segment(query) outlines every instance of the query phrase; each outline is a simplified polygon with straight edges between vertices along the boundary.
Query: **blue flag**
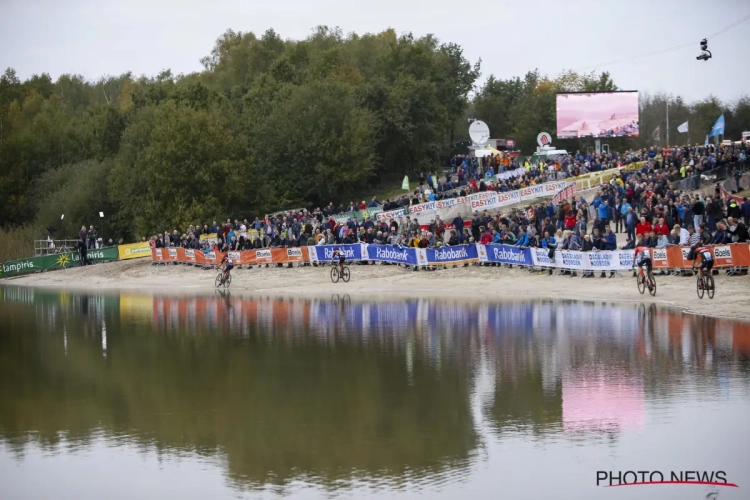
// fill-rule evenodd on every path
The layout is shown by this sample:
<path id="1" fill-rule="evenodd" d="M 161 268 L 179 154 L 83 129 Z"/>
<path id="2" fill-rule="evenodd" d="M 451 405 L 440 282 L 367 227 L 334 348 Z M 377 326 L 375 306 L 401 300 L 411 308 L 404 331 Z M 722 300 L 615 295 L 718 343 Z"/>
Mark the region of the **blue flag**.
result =
<path id="1" fill-rule="evenodd" d="M 722 114 L 717 120 L 712 129 L 710 135 L 712 137 L 720 135 L 724 135 L 725 124 L 724 115 Z"/>

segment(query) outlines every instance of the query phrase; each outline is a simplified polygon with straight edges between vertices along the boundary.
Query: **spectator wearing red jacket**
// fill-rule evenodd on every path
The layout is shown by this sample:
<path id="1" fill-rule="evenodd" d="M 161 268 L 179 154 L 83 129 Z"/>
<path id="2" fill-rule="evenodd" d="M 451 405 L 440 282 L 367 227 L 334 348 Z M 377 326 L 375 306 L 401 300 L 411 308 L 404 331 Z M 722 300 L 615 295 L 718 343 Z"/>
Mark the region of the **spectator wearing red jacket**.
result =
<path id="1" fill-rule="evenodd" d="M 644 237 L 650 232 L 654 230 L 651 223 L 647 222 L 646 217 L 641 217 L 639 222 L 636 226 L 636 236 L 641 235 Z"/>
<path id="2" fill-rule="evenodd" d="M 657 238 L 662 235 L 669 237 L 669 229 L 665 222 L 664 218 L 660 218 L 659 220 L 658 218 L 658 222 L 653 228 L 653 229 Z"/>
<path id="3" fill-rule="evenodd" d="M 480 237 L 480 243 L 483 244 L 490 244 L 492 241 L 492 236 L 490 232 L 486 231 L 483 225 L 480 229 L 481 236 Z"/>
<path id="4" fill-rule="evenodd" d="M 564 219 L 564 229 L 568 230 L 572 230 L 575 226 L 576 222 L 576 217 L 572 210 L 569 210 Z"/>

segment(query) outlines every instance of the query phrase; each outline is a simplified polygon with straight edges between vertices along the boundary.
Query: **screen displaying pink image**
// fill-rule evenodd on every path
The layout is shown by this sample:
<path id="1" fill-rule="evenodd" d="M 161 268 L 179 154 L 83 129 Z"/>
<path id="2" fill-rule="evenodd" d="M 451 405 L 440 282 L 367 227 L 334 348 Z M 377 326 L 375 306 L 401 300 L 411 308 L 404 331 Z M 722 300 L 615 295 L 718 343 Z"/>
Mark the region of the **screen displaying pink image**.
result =
<path id="1" fill-rule="evenodd" d="M 639 104 L 637 90 L 628 92 L 580 93 L 561 93 L 556 95 L 557 117 L 557 138 L 596 137 L 637 137 L 639 130 Z"/>

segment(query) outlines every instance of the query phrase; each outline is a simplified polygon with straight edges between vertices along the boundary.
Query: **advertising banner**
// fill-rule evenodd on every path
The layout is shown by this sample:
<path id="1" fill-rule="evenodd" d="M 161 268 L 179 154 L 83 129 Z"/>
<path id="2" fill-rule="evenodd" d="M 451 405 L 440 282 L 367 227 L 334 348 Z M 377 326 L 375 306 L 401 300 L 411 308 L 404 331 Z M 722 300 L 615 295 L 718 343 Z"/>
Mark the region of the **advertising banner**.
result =
<path id="1" fill-rule="evenodd" d="M 37 272 L 63 269 L 80 266 L 80 254 L 76 252 L 65 253 L 35 257 L 13 261 L 3 263 L 0 277 L 8 277 Z M 102 249 L 90 250 L 87 254 L 89 259 L 94 263 L 114 261 L 118 260 L 118 251 L 117 247 L 107 247 Z"/>
<path id="2" fill-rule="evenodd" d="M 122 245 L 117 246 L 119 260 L 125 260 L 138 258 L 149 257 L 151 253 L 149 242 L 145 242 L 141 243 L 138 243 Z"/>
<path id="3" fill-rule="evenodd" d="M 533 265 L 532 253 L 532 249 L 509 245 L 499 245 L 495 244 L 485 245 L 477 244 L 479 260 L 480 262 L 499 263 L 515 265 L 529 266 Z"/>
<path id="4" fill-rule="evenodd" d="M 459 264 L 477 262 L 479 258 L 476 245 L 465 245 L 461 246 L 457 246 L 434 249 L 426 249 L 427 263 L 432 266 L 437 265 L 455 265 Z"/>
<path id="5" fill-rule="evenodd" d="M 326 245 L 322 245 L 306 247 L 308 249 L 310 262 L 317 262 L 330 263 L 333 257 L 333 251 L 335 248 L 339 248 L 346 258 L 347 261 L 355 261 L 368 260 L 366 250 L 362 250 L 365 245 L 357 243 L 358 244 Z"/>
<path id="6" fill-rule="evenodd" d="M 382 206 L 375 207 L 369 207 L 363 210 L 341 213 L 342 214 L 333 215 L 332 217 L 336 222 L 341 223 L 347 222 L 350 218 L 357 221 L 362 221 L 369 217 L 375 219 L 379 213 L 383 212 Z"/>
<path id="7" fill-rule="evenodd" d="M 434 220 L 437 214 L 445 221 L 449 214 L 440 210 L 450 207 L 465 206 L 472 212 L 497 209 L 511 204 L 543 197 L 551 197 L 567 187 L 568 183 L 564 181 L 560 181 L 530 186 L 520 190 L 503 192 L 499 191 L 485 191 L 462 197 L 428 202 L 415 205 L 402 209 L 386 212 L 381 212 L 376 215 L 377 221 L 387 221 L 407 215 L 417 216 L 421 225 L 423 220 Z"/>
<path id="8" fill-rule="evenodd" d="M 415 266 L 418 264 L 417 255 L 417 249 L 405 247 L 396 247 L 388 245 L 367 245 L 367 252 L 368 260 L 373 261 L 387 262 Z"/>
<path id="9" fill-rule="evenodd" d="M 354 244 L 262 249 L 229 253 L 237 264 L 244 265 L 331 262 L 334 248 L 340 248 L 349 262 L 366 261 L 397 263 L 413 266 L 436 266 L 480 262 L 579 270 L 604 271 L 631 270 L 634 250 L 599 251 L 583 252 L 579 251 L 557 250 L 551 260 L 547 248 L 525 248 L 509 245 L 484 245 L 478 244 L 430 249 L 424 249 L 358 243 Z M 1 277 L 79 265 L 78 254 L 71 253 L 3 263 Z M 159 263 L 176 262 L 200 265 L 218 265 L 224 255 L 219 252 L 202 252 L 197 250 L 176 248 L 152 249 L 152 261 Z M 742 243 L 709 247 L 715 259 L 715 268 L 750 267 L 750 244 Z M 670 246 L 663 249 L 652 249 L 652 261 L 655 269 L 690 269 L 694 263 L 686 259 L 689 247 Z M 113 247 L 88 253 L 94 262 L 117 260 L 117 249 Z"/>

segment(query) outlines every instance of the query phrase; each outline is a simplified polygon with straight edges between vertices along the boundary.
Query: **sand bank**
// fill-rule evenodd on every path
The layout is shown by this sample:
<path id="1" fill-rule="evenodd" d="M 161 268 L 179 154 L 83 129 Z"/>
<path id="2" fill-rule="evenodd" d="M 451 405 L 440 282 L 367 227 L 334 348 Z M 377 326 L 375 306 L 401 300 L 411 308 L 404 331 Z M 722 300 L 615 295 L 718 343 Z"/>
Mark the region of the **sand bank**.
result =
<path id="1" fill-rule="evenodd" d="M 723 273 L 714 277 L 717 289 L 715 299 L 698 299 L 695 290 L 695 279 L 691 277 L 657 276 L 657 296 L 639 294 L 631 273 L 622 273 L 614 278 L 585 278 L 553 275 L 531 274 L 525 270 L 516 268 L 474 266 L 415 272 L 398 266 L 378 265 L 367 266 L 353 265 L 351 282 L 331 283 L 329 269 L 316 267 L 235 269 L 230 290 L 233 295 L 301 295 L 347 294 L 353 297 L 380 299 L 408 297 L 453 297 L 471 300 L 518 300 L 544 298 L 611 302 L 654 303 L 676 307 L 692 313 L 714 316 L 750 319 L 750 276 L 728 277 Z M 149 259 L 119 262 L 38 274 L 0 281 L 4 285 L 37 287 L 99 292 L 112 291 L 135 291 L 152 294 L 215 294 L 214 282 L 217 272 L 186 266 L 153 266 Z"/>

